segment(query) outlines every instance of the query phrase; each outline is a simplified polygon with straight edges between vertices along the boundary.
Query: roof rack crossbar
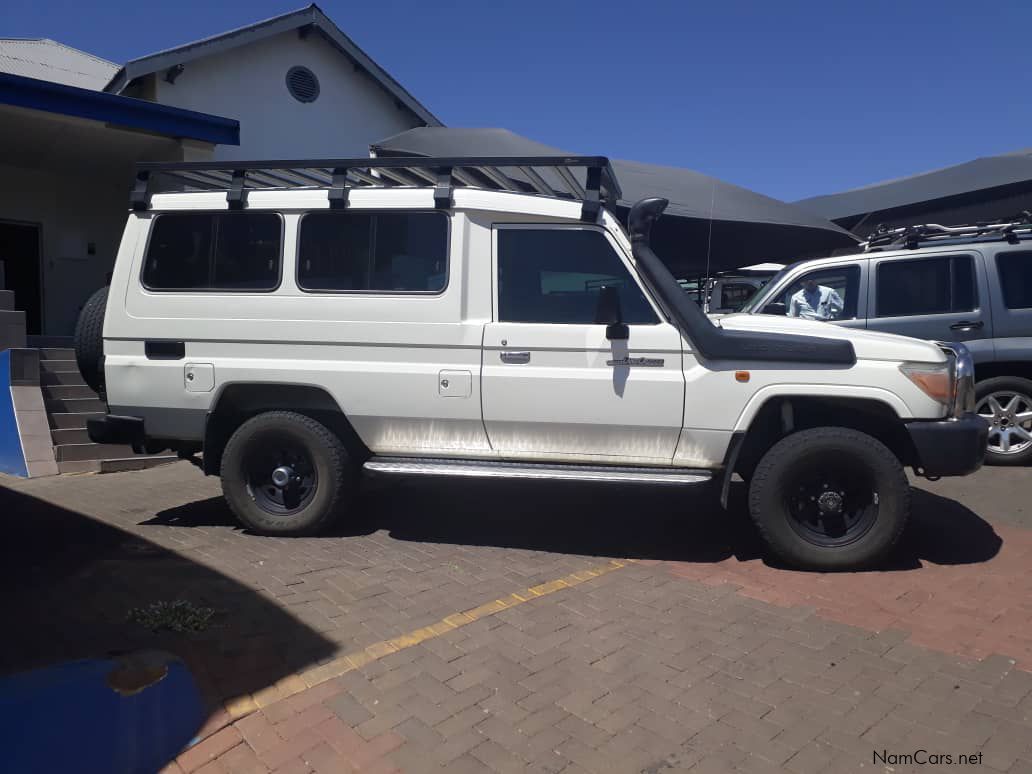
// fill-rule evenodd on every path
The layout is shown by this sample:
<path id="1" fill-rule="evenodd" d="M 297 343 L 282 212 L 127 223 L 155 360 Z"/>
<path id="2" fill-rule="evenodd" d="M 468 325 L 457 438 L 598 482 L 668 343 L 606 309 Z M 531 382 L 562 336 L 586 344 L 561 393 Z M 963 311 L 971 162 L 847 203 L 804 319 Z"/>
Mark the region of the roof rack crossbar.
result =
<path id="1" fill-rule="evenodd" d="M 394 185 L 394 181 L 373 175 L 358 169 L 349 169 L 349 175 L 353 177 L 360 182 L 371 187 L 389 187 Z"/>
<path id="2" fill-rule="evenodd" d="M 199 171 L 185 171 L 181 172 L 173 172 L 163 173 L 188 182 L 192 185 L 204 185 L 210 190 L 222 190 L 228 188 L 231 183 L 231 176 Z"/>
<path id="3" fill-rule="evenodd" d="M 384 168 L 375 170 L 382 176 L 393 181 L 399 185 L 406 186 L 419 186 L 421 181 L 410 175 L 408 169 L 400 169 Z"/>
<path id="4" fill-rule="evenodd" d="M 582 199 L 586 198 L 586 193 L 584 189 L 574 177 L 568 169 L 560 166 L 556 170 L 568 188 L 573 198 Z"/>
<path id="5" fill-rule="evenodd" d="M 327 188 L 331 206 L 347 206 L 349 191 L 357 188 L 407 186 L 433 188 L 436 207 L 452 207 L 452 193 L 456 185 L 582 201 L 582 219 L 595 221 L 603 204 L 615 205 L 622 193 L 607 157 L 596 156 L 436 157 L 394 156 L 390 157 L 253 161 L 169 162 L 146 162 L 137 165 L 137 175 L 131 197 L 131 206 L 137 210 L 147 210 L 156 187 L 155 178 L 166 176 L 203 190 L 225 190 L 228 204 L 233 209 L 245 208 L 247 191 L 284 188 Z M 578 169 L 584 169 L 583 176 L 573 174 Z"/>
<path id="6" fill-rule="evenodd" d="M 539 194 L 552 195 L 552 189 L 545 181 L 532 167 L 526 166 L 520 166 L 519 169 L 521 173 L 527 177 L 531 184 Z"/>
<path id="7" fill-rule="evenodd" d="M 469 187 L 477 187 L 480 185 L 473 176 L 472 176 L 461 167 L 453 167 L 452 174 L 454 179 Z"/>

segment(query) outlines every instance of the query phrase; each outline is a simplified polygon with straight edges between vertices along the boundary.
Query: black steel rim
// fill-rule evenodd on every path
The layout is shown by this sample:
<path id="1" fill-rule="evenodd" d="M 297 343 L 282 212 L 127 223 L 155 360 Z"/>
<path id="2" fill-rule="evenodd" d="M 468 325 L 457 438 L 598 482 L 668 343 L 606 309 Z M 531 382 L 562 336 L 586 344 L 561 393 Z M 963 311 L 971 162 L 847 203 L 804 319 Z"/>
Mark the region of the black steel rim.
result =
<path id="1" fill-rule="evenodd" d="M 879 509 L 879 497 L 874 474 L 863 462 L 853 455 L 823 451 L 819 457 L 800 461 L 796 471 L 788 475 L 783 489 L 784 501 L 789 523 L 798 535 L 812 544 L 822 547 L 835 547 L 849 544 L 863 537 L 876 522 Z"/>
<path id="2" fill-rule="evenodd" d="M 289 436 L 279 433 L 272 435 L 263 435 L 251 442 L 251 450 L 245 457 L 245 471 L 248 492 L 258 506 L 268 513 L 279 516 L 289 516 L 299 513 L 311 502 L 317 490 L 318 480 L 316 468 L 304 444 Z"/>

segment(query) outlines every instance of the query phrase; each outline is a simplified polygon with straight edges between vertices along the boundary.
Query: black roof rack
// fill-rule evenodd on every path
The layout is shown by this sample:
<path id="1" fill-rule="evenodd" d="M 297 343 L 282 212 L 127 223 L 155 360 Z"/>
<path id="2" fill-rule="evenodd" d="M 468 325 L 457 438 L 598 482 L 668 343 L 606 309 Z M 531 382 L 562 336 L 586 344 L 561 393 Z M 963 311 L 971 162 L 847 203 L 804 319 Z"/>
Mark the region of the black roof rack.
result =
<path id="1" fill-rule="evenodd" d="M 1022 237 L 1032 236 L 1032 212 L 1024 211 L 1020 215 L 998 221 L 982 222 L 971 225 L 947 226 L 936 224 L 922 224 L 891 228 L 880 224 L 861 245 L 863 251 L 868 252 L 891 248 L 915 249 L 924 244 L 940 242 L 952 242 L 1002 240 L 1015 243 Z"/>
<path id="2" fill-rule="evenodd" d="M 507 157 L 408 157 L 195 162 L 145 162 L 136 165 L 136 181 L 131 196 L 132 209 L 142 211 L 149 209 L 151 194 L 162 191 L 226 191 L 230 208 L 243 208 L 248 190 L 304 188 L 327 188 L 331 207 L 346 208 L 350 189 L 390 187 L 433 187 L 436 208 L 451 207 L 453 187 L 472 187 L 534 194 L 582 201 L 582 219 L 594 222 L 603 204 L 615 205 L 622 193 L 608 158 L 600 156 Z"/>

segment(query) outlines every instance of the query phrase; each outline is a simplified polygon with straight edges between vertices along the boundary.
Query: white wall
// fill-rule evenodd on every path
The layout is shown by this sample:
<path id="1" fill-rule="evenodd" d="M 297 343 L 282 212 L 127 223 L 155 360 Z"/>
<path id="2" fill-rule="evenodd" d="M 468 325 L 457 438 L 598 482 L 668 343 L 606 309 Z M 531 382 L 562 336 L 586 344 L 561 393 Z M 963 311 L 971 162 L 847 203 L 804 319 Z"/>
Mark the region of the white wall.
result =
<path id="1" fill-rule="evenodd" d="M 394 98 L 369 76 L 354 69 L 350 62 L 316 31 L 302 39 L 293 30 L 253 44 L 189 62 L 174 84 L 166 83 L 163 72 L 157 73 L 155 98 L 160 103 L 237 119 L 241 126 L 241 145 L 217 147 L 215 159 L 255 159 L 311 157 L 366 157 L 371 143 L 423 123 L 407 110 L 396 106 Z M 312 103 L 300 103 L 289 94 L 284 80 L 290 67 L 298 65 L 310 68 L 320 83 L 320 96 Z"/>
<path id="2" fill-rule="evenodd" d="M 42 228 L 43 329 L 49 335 L 71 335 L 82 304 L 93 291 L 105 284 L 106 274 L 111 270 L 127 216 L 127 192 L 124 180 L 81 178 L 64 173 L 0 166 L 0 178 L 5 182 L 0 189 L 0 218 L 40 224 Z M 87 254 L 90 242 L 95 246 L 95 255 Z M 25 307 L 16 299 L 17 308 Z"/>

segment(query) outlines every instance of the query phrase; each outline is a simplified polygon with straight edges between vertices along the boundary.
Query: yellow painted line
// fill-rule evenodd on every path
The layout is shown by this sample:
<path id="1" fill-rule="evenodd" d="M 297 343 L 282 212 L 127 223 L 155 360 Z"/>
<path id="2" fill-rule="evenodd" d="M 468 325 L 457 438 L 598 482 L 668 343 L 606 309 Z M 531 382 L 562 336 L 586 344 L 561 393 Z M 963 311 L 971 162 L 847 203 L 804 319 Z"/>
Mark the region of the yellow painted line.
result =
<path id="1" fill-rule="evenodd" d="M 392 653 L 409 648 L 463 626 L 505 610 L 580 584 L 626 566 L 629 561 L 612 560 L 606 564 L 580 571 L 533 587 L 527 588 L 468 610 L 452 614 L 433 624 L 368 646 L 362 650 L 347 654 L 325 664 L 285 678 L 257 693 L 227 700 L 223 705 L 235 720 L 279 700 L 352 671 Z"/>

